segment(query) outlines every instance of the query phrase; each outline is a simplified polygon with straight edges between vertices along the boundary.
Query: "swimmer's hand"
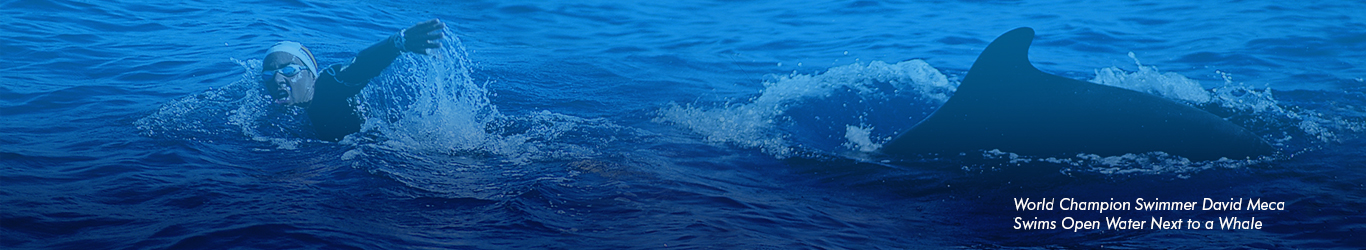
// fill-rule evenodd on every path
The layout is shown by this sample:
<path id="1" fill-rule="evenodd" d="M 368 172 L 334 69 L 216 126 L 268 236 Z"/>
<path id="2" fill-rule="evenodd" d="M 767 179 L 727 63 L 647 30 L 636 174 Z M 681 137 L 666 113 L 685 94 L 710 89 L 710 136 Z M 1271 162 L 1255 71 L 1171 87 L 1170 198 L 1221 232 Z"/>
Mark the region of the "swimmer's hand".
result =
<path id="1" fill-rule="evenodd" d="M 355 88 L 346 88 L 349 92 L 345 93 L 346 97 L 353 96 L 358 92 L 372 79 L 380 74 L 405 52 L 412 52 L 422 54 L 430 54 L 430 50 L 442 48 L 441 41 L 444 37 L 443 32 L 446 27 L 439 19 L 431 19 L 402 30 L 359 52 L 349 65 L 344 66 L 334 75 L 337 80 Z"/>
<path id="2" fill-rule="evenodd" d="M 442 32 L 447 26 L 438 19 L 431 19 L 402 30 L 399 35 L 404 39 L 401 39 L 403 47 L 399 50 L 423 54 L 429 54 L 428 49 L 437 49 L 441 47 L 440 41 L 444 36 Z"/>

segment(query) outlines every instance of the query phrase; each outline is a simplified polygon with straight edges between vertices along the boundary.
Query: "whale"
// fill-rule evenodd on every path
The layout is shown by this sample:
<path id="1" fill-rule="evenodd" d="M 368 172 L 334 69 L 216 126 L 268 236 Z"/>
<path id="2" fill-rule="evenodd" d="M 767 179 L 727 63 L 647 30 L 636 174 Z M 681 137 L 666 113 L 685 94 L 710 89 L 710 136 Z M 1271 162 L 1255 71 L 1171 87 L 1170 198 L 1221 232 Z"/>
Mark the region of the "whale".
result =
<path id="1" fill-rule="evenodd" d="M 1043 72 L 1033 66 L 1028 58 L 1028 50 L 1035 35 L 1033 28 L 1023 27 L 1006 32 L 988 45 L 973 64 L 950 99 L 926 118 L 883 144 L 882 154 L 901 157 L 939 155 L 953 155 L 992 150 L 1035 156 L 1064 156 L 1082 154 L 1106 156 L 1160 152 L 1197 161 L 1227 159 L 1249 159 L 1273 154 L 1277 150 L 1260 136 L 1209 112 L 1147 93 L 1081 81 Z"/>

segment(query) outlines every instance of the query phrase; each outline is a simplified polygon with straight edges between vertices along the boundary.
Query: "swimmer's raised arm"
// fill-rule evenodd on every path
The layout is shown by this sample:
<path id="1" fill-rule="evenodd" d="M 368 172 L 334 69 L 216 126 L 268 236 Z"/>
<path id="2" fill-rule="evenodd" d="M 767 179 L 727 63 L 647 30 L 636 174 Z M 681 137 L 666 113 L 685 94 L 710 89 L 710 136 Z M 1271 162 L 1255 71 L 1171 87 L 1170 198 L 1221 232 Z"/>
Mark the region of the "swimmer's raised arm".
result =
<path id="1" fill-rule="evenodd" d="M 423 54 L 428 54 L 428 49 L 439 49 L 441 45 L 439 40 L 444 37 L 442 31 L 446 26 L 439 19 L 431 19 L 405 29 L 361 51 L 353 60 L 351 64 L 336 74 L 339 81 L 354 83 L 364 83 L 377 76 L 395 60 L 401 53 L 408 52 Z"/>

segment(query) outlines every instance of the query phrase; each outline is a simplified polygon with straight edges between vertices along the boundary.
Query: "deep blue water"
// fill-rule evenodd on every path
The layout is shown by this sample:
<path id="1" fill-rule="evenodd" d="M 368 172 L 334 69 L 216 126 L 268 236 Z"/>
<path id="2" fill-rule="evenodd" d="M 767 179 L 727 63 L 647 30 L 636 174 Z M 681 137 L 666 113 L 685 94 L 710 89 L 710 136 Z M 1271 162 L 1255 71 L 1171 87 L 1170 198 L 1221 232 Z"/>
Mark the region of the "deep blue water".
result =
<path id="1" fill-rule="evenodd" d="M 0 183 L 0 249 L 261 248 L 273 249 L 554 248 L 892 249 L 907 248 L 1366 248 L 1366 93 L 1366 4 L 1355 1 L 1092 2 L 1054 1 L 758 1 L 444 2 L 412 1 L 97 2 L 20 0 L 0 2 Z M 1216 113 L 1274 143 L 1281 153 L 1260 159 L 1196 162 L 1164 154 L 1033 156 L 991 151 L 924 159 L 895 159 L 867 153 L 932 112 L 949 97 L 978 54 L 996 36 L 1019 26 L 1038 31 L 1029 56 L 1040 70 L 1072 78 L 1148 92 Z M 362 131 L 338 143 L 310 140 L 297 111 L 269 105 L 255 81 L 264 49 L 278 40 L 296 40 L 310 47 L 323 65 L 348 61 L 358 51 L 400 29 L 434 17 L 448 23 L 446 47 L 434 56 L 405 55 L 358 97 L 368 119 Z M 1286 202 L 1286 211 L 1015 211 L 1014 198 L 1073 198 L 1084 201 L 1133 200 L 1191 201 L 1254 198 Z M 1014 217 L 1101 219 L 1111 215 L 1142 220 L 1153 217 L 1213 220 L 1219 217 L 1257 218 L 1265 227 L 1249 230 L 1015 230 Z"/>

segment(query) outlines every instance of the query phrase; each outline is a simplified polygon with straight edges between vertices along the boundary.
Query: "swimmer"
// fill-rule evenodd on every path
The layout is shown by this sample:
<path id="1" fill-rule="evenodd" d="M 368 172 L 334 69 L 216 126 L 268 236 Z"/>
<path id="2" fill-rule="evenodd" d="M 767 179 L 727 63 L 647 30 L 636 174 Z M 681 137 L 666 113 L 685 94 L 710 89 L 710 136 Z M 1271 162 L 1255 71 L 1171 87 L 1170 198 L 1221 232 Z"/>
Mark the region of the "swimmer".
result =
<path id="1" fill-rule="evenodd" d="M 262 62 L 261 83 L 276 104 L 304 107 L 319 139 L 337 141 L 348 135 L 359 131 L 363 120 L 356 112 L 356 106 L 347 100 L 360 92 L 372 78 L 376 77 L 400 55 L 407 52 L 428 54 L 429 49 L 439 49 L 445 26 L 439 19 L 432 19 L 402 30 L 361 51 L 348 63 L 335 64 L 322 69 L 318 68 L 316 60 L 308 49 L 297 42 L 287 41 L 280 42 L 269 48 Z"/>

